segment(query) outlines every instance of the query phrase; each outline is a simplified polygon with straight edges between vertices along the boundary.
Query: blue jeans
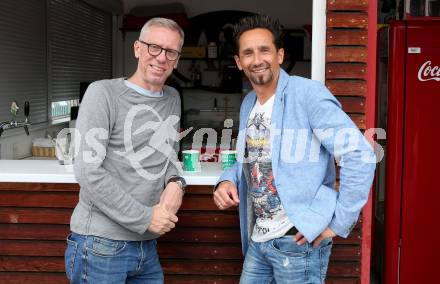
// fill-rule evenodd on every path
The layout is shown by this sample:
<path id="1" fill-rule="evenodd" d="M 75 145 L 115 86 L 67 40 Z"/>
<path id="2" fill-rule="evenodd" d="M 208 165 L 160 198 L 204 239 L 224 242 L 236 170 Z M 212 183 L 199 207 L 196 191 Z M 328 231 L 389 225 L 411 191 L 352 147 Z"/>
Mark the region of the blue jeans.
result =
<path id="1" fill-rule="evenodd" d="M 67 248 L 65 252 L 65 268 L 67 277 L 71 283 L 89 283 L 98 284 L 103 283 L 107 284 L 118 283 L 164 283 L 164 276 L 159 261 L 156 248 L 157 240 L 139 241 L 119 241 L 93 236 L 89 236 L 72 233 L 67 238 Z"/>
<path id="2" fill-rule="evenodd" d="M 331 252 L 332 242 L 332 238 L 324 239 L 317 248 L 313 248 L 311 244 L 307 243 L 301 246 L 297 245 L 294 240 L 294 236 L 285 236 L 265 242 L 258 243 L 250 240 L 248 249 L 246 254 L 240 281 L 241 284 L 252 284 L 275 283 L 279 284 L 290 283 L 295 283 L 302 284 L 309 283 L 313 284 L 318 283 L 324 283 Z"/>

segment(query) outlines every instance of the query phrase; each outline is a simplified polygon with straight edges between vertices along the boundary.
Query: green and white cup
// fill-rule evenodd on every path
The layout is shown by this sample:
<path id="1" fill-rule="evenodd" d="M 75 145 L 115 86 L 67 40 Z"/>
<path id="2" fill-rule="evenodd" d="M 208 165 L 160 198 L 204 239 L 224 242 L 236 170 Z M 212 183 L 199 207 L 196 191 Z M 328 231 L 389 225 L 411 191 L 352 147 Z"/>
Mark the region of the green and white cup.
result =
<path id="1" fill-rule="evenodd" d="M 197 150 L 184 150 L 183 152 L 182 150 L 183 166 L 183 170 L 187 172 L 199 172 L 201 171 L 201 167 L 199 159 L 200 159 L 200 152 Z"/>
<path id="2" fill-rule="evenodd" d="M 226 170 L 232 168 L 232 167 L 235 163 L 237 159 L 237 151 L 235 150 L 224 150 L 220 152 L 220 157 L 222 164 L 223 171 L 224 170 Z"/>

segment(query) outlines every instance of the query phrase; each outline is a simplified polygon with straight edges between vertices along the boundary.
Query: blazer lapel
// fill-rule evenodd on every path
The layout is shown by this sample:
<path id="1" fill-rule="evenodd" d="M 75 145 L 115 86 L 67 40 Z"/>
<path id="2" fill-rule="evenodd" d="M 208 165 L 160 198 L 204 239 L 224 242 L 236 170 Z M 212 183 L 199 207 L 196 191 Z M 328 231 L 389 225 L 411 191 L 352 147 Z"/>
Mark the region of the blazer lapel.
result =
<path id="1" fill-rule="evenodd" d="M 285 92 L 289 79 L 289 75 L 281 68 L 277 87 L 275 95 L 275 99 L 271 119 L 271 135 L 272 163 L 272 169 L 275 180 L 277 180 L 277 172 L 281 147 L 281 137 L 283 126 Z"/>

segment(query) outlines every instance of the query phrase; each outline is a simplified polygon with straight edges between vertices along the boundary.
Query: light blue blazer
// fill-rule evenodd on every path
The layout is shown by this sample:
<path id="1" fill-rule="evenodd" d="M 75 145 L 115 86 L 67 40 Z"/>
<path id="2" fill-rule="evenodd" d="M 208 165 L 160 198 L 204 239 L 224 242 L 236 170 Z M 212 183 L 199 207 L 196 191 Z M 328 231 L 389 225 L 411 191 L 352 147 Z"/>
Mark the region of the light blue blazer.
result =
<path id="1" fill-rule="evenodd" d="M 318 82 L 295 76 L 290 76 L 281 69 L 276 91 L 271 123 L 272 164 L 275 184 L 281 201 L 290 220 L 310 243 L 328 226 L 339 236 L 346 238 L 357 221 L 361 209 L 367 201 L 374 174 L 376 160 L 372 148 L 357 127 L 342 109 L 340 104 L 324 85 Z M 238 186 L 240 201 L 239 209 L 240 215 L 240 226 L 243 250 L 245 254 L 254 223 L 254 218 L 247 192 L 248 189 L 243 164 L 247 162 L 244 156 L 246 143 L 246 123 L 256 100 L 256 95 L 253 90 L 243 100 L 240 111 L 240 119 L 239 134 L 237 142 L 238 160 L 232 169 L 225 171 L 218 181 L 229 180 Z M 339 192 L 335 190 L 335 157 L 341 167 Z"/>

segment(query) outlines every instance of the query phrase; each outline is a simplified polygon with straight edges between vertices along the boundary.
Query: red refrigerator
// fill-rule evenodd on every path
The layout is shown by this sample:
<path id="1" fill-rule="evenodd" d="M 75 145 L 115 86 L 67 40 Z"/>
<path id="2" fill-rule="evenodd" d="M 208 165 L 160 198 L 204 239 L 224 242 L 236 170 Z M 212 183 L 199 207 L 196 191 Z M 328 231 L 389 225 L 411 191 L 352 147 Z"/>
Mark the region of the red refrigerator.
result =
<path id="1" fill-rule="evenodd" d="M 389 27 L 378 31 L 378 62 L 377 79 L 378 85 L 377 126 L 386 129 L 386 139 L 379 141 L 385 151 L 385 159 L 377 166 L 376 188 L 374 204 L 374 239 L 373 268 L 378 274 L 381 283 L 391 284 L 398 283 L 439 283 L 440 259 L 440 138 L 438 132 L 440 124 L 440 20 L 431 18 L 393 22 Z"/>

